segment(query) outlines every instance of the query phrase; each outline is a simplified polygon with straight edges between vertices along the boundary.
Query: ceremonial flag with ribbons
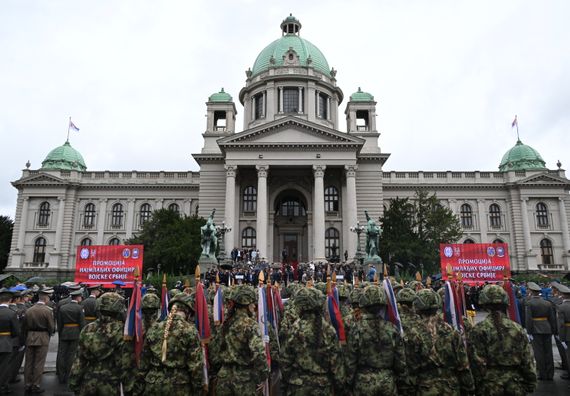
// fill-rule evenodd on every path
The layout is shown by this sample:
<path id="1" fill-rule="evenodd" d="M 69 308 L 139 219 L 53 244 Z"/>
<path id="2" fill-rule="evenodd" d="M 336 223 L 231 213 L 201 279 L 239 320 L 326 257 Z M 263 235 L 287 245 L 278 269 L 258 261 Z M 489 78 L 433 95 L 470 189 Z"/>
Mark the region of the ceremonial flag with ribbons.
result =
<path id="1" fill-rule="evenodd" d="M 445 321 L 453 327 L 462 333 L 464 333 L 464 329 L 463 316 L 461 310 L 457 293 L 455 286 L 451 281 L 446 281 L 444 285 L 445 290 L 444 305 L 443 309 L 444 317 Z"/>
<path id="2" fill-rule="evenodd" d="M 223 324 L 224 320 L 223 290 L 217 282 L 216 285 L 216 290 L 214 298 L 213 309 L 213 317 L 215 325 L 219 325 Z"/>
<path id="3" fill-rule="evenodd" d="M 161 312 L 159 320 L 164 321 L 168 317 L 169 311 L 168 309 L 169 299 L 167 284 L 166 278 L 166 274 L 164 274 L 163 277 L 161 293 Z"/>
<path id="4" fill-rule="evenodd" d="M 519 302 L 516 297 L 511 281 L 507 279 L 503 284 L 503 287 L 509 298 L 508 315 L 510 319 L 520 324 L 521 324 L 521 320 L 519 308 Z"/>
<path id="5" fill-rule="evenodd" d="M 335 330 L 339 341 L 342 344 L 346 343 L 346 337 L 342 315 L 340 310 L 339 305 L 338 291 L 336 287 L 336 277 L 333 272 L 333 280 L 332 285 L 330 277 L 327 282 L 327 306 L 330 319 L 331 323 Z"/>
<path id="6" fill-rule="evenodd" d="M 195 274 L 196 285 L 195 304 L 195 309 L 196 317 L 195 322 L 199 335 L 201 343 L 203 362 L 203 380 L 204 388 L 208 389 L 209 382 L 208 367 L 209 369 L 208 358 L 208 351 L 207 344 L 209 341 L 211 334 L 208 312 L 208 308 L 203 286 L 200 280 L 200 270 L 197 264 Z"/>
<path id="7" fill-rule="evenodd" d="M 395 325 L 403 337 L 403 330 L 395 296 L 389 277 L 385 277 L 383 281 L 383 287 L 386 294 L 387 300 L 387 304 L 385 316 L 385 320 L 389 321 Z"/>
<path id="8" fill-rule="evenodd" d="M 258 301 L 258 319 L 259 331 L 263 341 L 265 349 L 268 367 L 271 367 L 271 360 L 269 338 L 269 325 L 267 303 L 267 297 L 266 288 L 264 284 L 264 275 L 262 270 L 259 274 Z M 269 382 L 270 381 L 266 380 L 263 386 L 263 395 L 269 396 Z"/>
<path id="9" fill-rule="evenodd" d="M 141 283 L 139 280 L 139 276 L 138 269 L 135 269 L 135 278 L 133 286 L 133 290 L 124 326 L 124 339 L 134 341 L 135 361 L 136 359 L 137 367 L 140 363 L 140 357 L 142 352 L 143 344 L 142 308 L 141 303 L 142 298 L 141 287 Z"/>

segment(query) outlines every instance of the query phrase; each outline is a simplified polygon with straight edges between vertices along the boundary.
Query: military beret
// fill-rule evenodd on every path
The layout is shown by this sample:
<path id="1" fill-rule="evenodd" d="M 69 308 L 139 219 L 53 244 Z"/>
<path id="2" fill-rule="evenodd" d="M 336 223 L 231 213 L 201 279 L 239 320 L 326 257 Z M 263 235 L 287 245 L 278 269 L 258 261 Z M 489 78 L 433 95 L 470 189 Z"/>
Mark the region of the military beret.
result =
<path id="1" fill-rule="evenodd" d="M 79 288 L 81 289 L 75 290 L 69 293 L 70 296 L 81 296 L 83 293 L 83 289 Z"/>
<path id="2" fill-rule="evenodd" d="M 528 281 L 527 286 L 530 290 L 540 292 L 542 290 L 541 287 L 534 282 L 529 282 Z"/>

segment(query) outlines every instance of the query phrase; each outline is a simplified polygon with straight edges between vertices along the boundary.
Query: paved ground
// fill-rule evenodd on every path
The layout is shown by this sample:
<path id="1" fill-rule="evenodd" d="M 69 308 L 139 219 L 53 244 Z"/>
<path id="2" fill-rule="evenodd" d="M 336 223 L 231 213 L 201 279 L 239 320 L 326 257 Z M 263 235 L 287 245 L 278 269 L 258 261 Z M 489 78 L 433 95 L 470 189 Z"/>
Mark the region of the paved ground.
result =
<path id="1" fill-rule="evenodd" d="M 73 393 L 69 391 L 65 385 L 60 385 L 55 374 L 55 367 L 57 351 L 57 334 L 51 338 L 44 374 L 42 386 L 46 391 L 44 395 L 51 395 L 58 396 L 69 395 L 73 396 Z M 536 396 L 566 396 L 570 395 L 570 381 L 560 379 L 560 375 L 562 375 L 564 371 L 556 369 L 555 374 L 554 381 L 539 381 L 537 391 L 532 394 Z M 24 395 L 23 373 L 19 376 L 21 380 L 19 383 L 12 385 L 13 395 Z M 553 341 L 553 350 L 555 366 L 560 366 L 560 357 L 557 349 Z M 478 316 L 477 321 L 483 320 L 484 315 Z"/>

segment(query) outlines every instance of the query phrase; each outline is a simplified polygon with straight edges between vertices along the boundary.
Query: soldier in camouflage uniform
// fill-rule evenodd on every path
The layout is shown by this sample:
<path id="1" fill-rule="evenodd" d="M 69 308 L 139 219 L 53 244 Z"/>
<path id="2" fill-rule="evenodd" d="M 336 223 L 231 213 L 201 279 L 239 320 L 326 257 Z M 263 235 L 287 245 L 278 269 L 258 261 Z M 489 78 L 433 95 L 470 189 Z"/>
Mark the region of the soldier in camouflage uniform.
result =
<path id="1" fill-rule="evenodd" d="M 347 338 L 350 338 L 350 334 L 351 330 L 355 325 L 355 323 L 359 321 L 361 317 L 361 310 L 359 304 L 359 299 L 362 292 L 363 288 L 357 286 L 351 291 L 349 299 L 351 305 L 351 309 L 349 313 L 346 317 L 343 317 L 345 331 Z"/>
<path id="2" fill-rule="evenodd" d="M 420 317 L 415 325 L 405 331 L 405 335 L 410 344 L 415 346 L 414 353 L 410 354 L 411 359 L 408 363 L 410 372 L 416 373 L 416 395 L 430 396 L 434 395 L 464 395 L 472 393 L 474 389 L 473 378 L 470 370 L 466 348 L 459 332 L 454 329 L 436 313 L 443 303 L 440 296 L 431 289 L 422 289 L 417 292 L 413 307 Z"/>
<path id="3" fill-rule="evenodd" d="M 134 374 L 135 368 L 133 347 L 132 343 L 125 341 L 123 337 L 124 327 L 123 318 L 125 314 L 125 299 L 117 293 L 107 292 L 97 299 L 97 309 L 98 319 L 86 326 L 82 331 L 80 335 L 77 357 L 72 367 L 69 386 L 78 396 L 96 396 L 119 395 L 121 383 L 125 393 L 131 392 L 134 382 Z"/>
<path id="4" fill-rule="evenodd" d="M 298 309 L 295 304 L 294 297 L 298 291 L 304 287 L 297 283 L 290 283 L 286 289 L 287 294 L 289 297 L 286 304 L 284 305 L 284 309 L 283 318 L 280 324 L 280 343 L 284 342 L 286 334 L 288 333 L 290 327 L 299 316 Z"/>
<path id="5" fill-rule="evenodd" d="M 405 331 L 413 326 L 419 319 L 419 317 L 416 313 L 413 308 L 413 303 L 416 297 L 416 292 L 412 289 L 407 287 L 399 290 L 396 297 L 398 304 L 398 308 L 401 321 L 403 327 Z"/>
<path id="6" fill-rule="evenodd" d="M 333 385 L 336 384 L 339 389 L 344 379 L 342 359 L 340 353 L 340 349 L 335 330 L 322 316 L 322 308 L 325 301 L 324 295 L 318 290 L 314 288 L 303 288 L 295 295 L 295 303 L 299 310 L 300 316 L 290 327 L 282 347 L 281 362 L 283 380 L 286 384 L 286 395 L 320 395 L 327 396 L 333 394 Z"/>
<path id="7" fill-rule="evenodd" d="M 479 303 L 489 311 L 489 315 L 481 322 L 474 326 L 469 337 L 469 351 L 471 366 L 476 386 L 476 394 L 485 396 L 514 395 L 523 395 L 533 392 L 536 386 L 536 367 L 526 332 L 519 324 L 509 319 L 506 314 L 506 310 L 509 304 L 509 297 L 502 287 L 495 285 L 487 285 L 482 291 L 479 298 Z"/>
<path id="8" fill-rule="evenodd" d="M 155 323 L 146 333 L 144 349 L 139 376 L 144 378 L 145 386 L 144 395 L 168 395 L 179 396 L 200 394 L 203 367 L 202 354 L 198 332 L 192 318 L 194 310 L 195 294 L 189 295 L 182 293 L 174 297 L 169 303 L 170 314 L 167 320 Z"/>
<path id="9" fill-rule="evenodd" d="M 146 336 L 146 333 L 158 319 L 158 311 L 160 308 L 160 299 L 157 294 L 147 292 L 142 298 L 141 307 L 142 312 L 143 332 Z"/>
<path id="10" fill-rule="evenodd" d="M 336 286 L 338 291 L 339 303 L 339 307 L 341 312 L 342 318 L 346 318 L 349 314 L 351 310 L 350 305 L 349 297 L 351 291 L 349 286 L 345 283 L 341 283 Z"/>
<path id="11" fill-rule="evenodd" d="M 215 391 L 217 396 L 234 395 L 254 395 L 257 387 L 267 379 L 270 372 L 266 357 L 264 345 L 260 335 L 258 324 L 254 318 L 255 304 L 257 297 L 254 289 L 247 285 L 239 285 L 230 290 L 228 314 L 223 325 L 210 344 L 211 367 L 214 375 L 217 375 L 217 383 Z"/>
<path id="12" fill-rule="evenodd" d="M 384 320 L 381 315 L 387 304 L 387 300 L 383 289 L 376 285 L 369 285 L 363 290 L 359 300 L 359 305 L 363 311 L 361 319 L 351 328 L 348 343 L 347 366 L 347 373 L 352 376 L 348 381 L 354 395 L 391 395 L 406 394 L 410 387 L 408 376 L 403 342 L 399 332 L 393 324 Z"/>

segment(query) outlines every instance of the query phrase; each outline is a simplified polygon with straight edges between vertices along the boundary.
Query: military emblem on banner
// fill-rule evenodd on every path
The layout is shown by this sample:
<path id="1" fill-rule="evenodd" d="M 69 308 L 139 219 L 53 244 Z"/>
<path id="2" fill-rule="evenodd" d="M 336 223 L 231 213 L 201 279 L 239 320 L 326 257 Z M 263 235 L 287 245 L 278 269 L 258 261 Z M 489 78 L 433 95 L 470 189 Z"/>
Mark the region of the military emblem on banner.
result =
<path id="1" fill-rule="evenodd" d="M 123 257 L 123 258 L 127 259 L 131 256 L 131 252 L 129 248 L 125 248 L 122 253 Z"/>
<path id="2" fill-rule="evenodd" d="M 453 248 L 450 246 L 446 246 L 444 249 L 444 253 L 445 257 L 449 257 L 448 258 L 452 257 L 453 253 Z"/>
<path id="3" fill-rule="evenodd" d="M 504 257 L 505 253 L 505 251 L 503 247 L 502 246 L 498 246 L 500 247 L 497 247 L 496 252 L 497 250 L 497 256 L 500 257 Z"/>
<path id="4" fill-rule="evenodd" d="M 487 253 L 489 257 L 494 257 L 496 252 L 494 247 L 488 247 L 487 249 Z"/>
<path id="5" fill-rule="evenodd" d="M 85 260 L 85 259 L 89 258 L 89 249 L 87 248 L 82 248 L 80 252 L 80 258 Z"/>
<path id="6" fill-rule="evenodd" d="M 138 259 L 139 257 L 139 249 L 137 248 L 133 248 L 132 251 L 132 258 L 134 259 Z"/>

